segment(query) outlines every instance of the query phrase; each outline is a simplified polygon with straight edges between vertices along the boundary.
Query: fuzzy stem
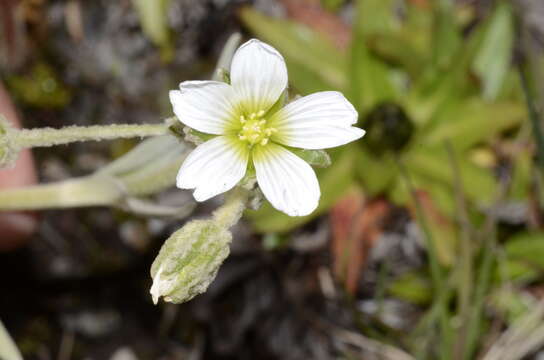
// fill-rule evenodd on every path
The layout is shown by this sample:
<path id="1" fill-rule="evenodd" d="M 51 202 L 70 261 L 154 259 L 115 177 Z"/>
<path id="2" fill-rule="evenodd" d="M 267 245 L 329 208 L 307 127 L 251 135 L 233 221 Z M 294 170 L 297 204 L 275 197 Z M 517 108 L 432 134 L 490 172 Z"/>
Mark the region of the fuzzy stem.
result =
<path id="1" fill-rule="evenodd" d="M 237 187 L 229 192 L 226 196 L 225 203 L 214 212 L 213 217 L 216 222 L 220 225 L 226 228 L 230 228 L 238 222 L 242 215 L 246 207 L 249 197 L 249 191 L 240 187 Z"/>
<path id="2" fill-rule="evenodd" d="M 69 126 L 58 129 L 50 128 L 23 129 L 21 130 L 11 130 L 9 134 L 11 145 L 17 148 L 21 148 L 46 147 L 82 141 L 96 141 L 121 138 L 144 137 L 168 134 L 169 123 L 163 123 L 161 124 L 135 124 L 113 125 L 75 126 Z"/>

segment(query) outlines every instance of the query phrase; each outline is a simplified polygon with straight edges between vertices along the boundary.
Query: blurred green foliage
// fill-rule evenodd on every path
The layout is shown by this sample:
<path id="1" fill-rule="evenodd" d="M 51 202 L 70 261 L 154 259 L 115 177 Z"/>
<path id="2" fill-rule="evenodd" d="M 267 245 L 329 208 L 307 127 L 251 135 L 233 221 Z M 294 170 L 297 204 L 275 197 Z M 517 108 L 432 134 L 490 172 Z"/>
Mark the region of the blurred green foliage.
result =
<path id="1" fill-rule="evenodd" d="M 462 185 L 471 204 L 480 209 L 490 204 L 498 193 L 498 183 L 489 165 L 478 163 L 472 155 L 474 149 L 492 143 L 505 131 L 517 127 L 526 116 L 525 106 L 519 101 L 518 85 L 510 67 L 514 31 L 511 6 L 506 2 L 499 2 L 488 18 L 466 35 L 462 35 L 462 17 L 449 1 L 432 2 L 433 6 L 427 8 L 405 3 L 402 17 L 394 6 L 397 2 L 389 0 L 356 1 L 356 15 L 350 48 L 344 52 L 314 30 L 295 22 L 268 17 L 250 8 L 242 10 L 241 18 L 256 35 L 275 46 L 286 58 L 292 86 L 303 95 L 313 92 L 333 89 L 343 92 L 360 112 L 359 125 L 369 132 L 364 138 L 340 151 L 332 151 L 333 167 L 319 171 L 323 199 L 319 210 L 303 220 L 285 216 L 268 206 L 250 215 L 260 232 L 286 232 L 322 213 L 352 186 L 361 186 L 369 196 L 386 193 L 396 203 L 406 205 L 412 201 L 398 170 L 398 160 L 404 163 L 416 188 L 427 191 L 442 214 L 452 217 L 455 212 L 452 167 L 444 145 L 451 144 L 458 158 Z M 331 174 L 339 174 L 334 162 L 342 163 L 345 180 L 323 181 Z M 523 184 L 514 183 L 518 197 L 526 190 Z M 454 256 L 443 251 L 442 261 L 448 262 Z M 393 117 L 382 112 L 387 108 L 397 110 Z M 452 239 L 437 242 L 450 250 L 454 247 L 445 243 Z"/>
<path id="2" fill-rule="evenodd" d="M 72 95 L 69 89 L 60 82 L 52 67 L 45 63 L 37 62 L 30 70 L 28 74 L 22 75 L 13 74 L 5 77 L 6 84 L 11 93 L 18 101 L 31 106 L 47 108 L 60 108 L 65 106 L 71 101 Z"/>
<path id="3" fill-rule="evenodd" d="M 168 25 L 168 20 L 167 16 L 170 0 L 156 0 L 152 1 L 146 0 L 132 0 L 134 6 L 138 14 L 141 26 L 144 33 L 154 44 L 160 48 L 161 52 L 161 56 L 164 61 L 171 61 L 174 55 L 174 51 L 170 31 Z"/>
<path id="4" fill-rule="evenodd" d="M 359 124 L 368 134 L 358 142 L 330 151 L 332 166 L 317 171 L 321 186 L 322 198 L 318 210 L 306 218 L 289 218 L 268 205 L 248 214 L 257 230 L 264 233 L 285 233 L 324 213 L 344 195 L 354 188 L 361 190 L 369 197 L 384 196 L 391 201 L 412 210 L 434 250 L 429 248 L 429 268 L 407 273 L 390 281 L 385 287 L 388 295 L 428 308 L 413 334 L 409 345 L 418 358 L 473 359 L 491 323 L 486 315 L 491 308 L 509 325 L 528 314 L 527 295 L 516 289 L 542 279 L 544 272 L 544 235 L 534 232 L 506 237 L 504 245 L 498 241 L 495 211 L 499 203 L 526 202 L 539 194 L 530 187 L 534 180 L 532 148 L 519 145 L 532 142 L 527 124 L 528 114 L 513 57 L 518 22 L 511 1 L 495 0 L 484 17 L 450 0 L 424 1 L 356 0 L 351 44 L 346 50 L 333 42 L 335 34 L 325 38 L 318 28 L 311 28 L 292 21 L 268 17 L 250 8 L 242 9 L 241 19 L 252 32 L 278 49 L 286 58 L 292 89 L 302 95 L 325 90 L 338 90 L 345 94 L 359 112 Z M 322 1 L 323 8 L 335 11 L 339 9 L 341 1 Z M 497 175 L 506 161 L 508 165 L 508 179 Z"/>

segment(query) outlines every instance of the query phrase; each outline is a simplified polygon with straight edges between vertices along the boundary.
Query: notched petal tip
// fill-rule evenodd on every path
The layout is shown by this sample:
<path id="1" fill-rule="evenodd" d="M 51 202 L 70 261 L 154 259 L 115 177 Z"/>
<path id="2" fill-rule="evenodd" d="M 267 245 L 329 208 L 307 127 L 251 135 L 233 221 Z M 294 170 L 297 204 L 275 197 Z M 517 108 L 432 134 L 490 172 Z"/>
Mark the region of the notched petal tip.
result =
<path id="1" fill-rule="evenodd" d="M 212 81 L 188 81 L 180 83 L 180 90 L 173 90 L 168 93 L 173 107 L 173 111 L 181 122 L 194 129 L 204 133 L 216 135 L 222 135 L 230 125 L 233 117 L 235 93 L 231 86 L 222 82 Z"/>
<path id="2" fill-rule="evenodd" d="M 271 54 L 272 55 L 280 57 L 283 62 L 283 57 L 275 48 L 270 45 L 255 38 L 253 38 L 242 44 L 238 49 L 238 51 L 249 48 L 254 47 L 259 50 L 263 50 Z"/>
<path id="3" fill-rule="evenodd" d="M 270 108 L 278 99 L 287 86 L 288 78 L 287 70 L 283 56 L 273 47 L 256 39 L 251 39 L 238 48 L 232 59 L 231 68 L 231 83 L 236 92 L 239 99 L 247 104 L 251 107 L 253 111 L 266 110 Z"/>

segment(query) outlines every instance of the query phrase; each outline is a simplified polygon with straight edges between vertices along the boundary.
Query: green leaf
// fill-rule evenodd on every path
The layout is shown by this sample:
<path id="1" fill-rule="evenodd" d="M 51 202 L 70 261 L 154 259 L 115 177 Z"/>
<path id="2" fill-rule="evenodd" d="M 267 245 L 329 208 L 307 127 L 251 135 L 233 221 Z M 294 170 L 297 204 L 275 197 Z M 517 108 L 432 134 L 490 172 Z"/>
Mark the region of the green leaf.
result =
<path id="1" fill-rule="evenodd" d="M 365 111 L 382 101 L 395 99 L 397 94 L 393 81 L 392 73 L 386 64 L 370 52 L 367 45 L 370 35 L 389 32 L 398 26 L 398 20 L 394 17 L 392 0 L 358 0 L 356 12 L 357 16 L 354 28 L 354 37 L 352 41 L 349 71 L 350 87 L 349 97 L 359 111 Z"/>
<path id="2" fill-rule="evenodd" d="M 425 201 L 420 201 L 422 207 L 424 219 L 418 219 L 425 222 L 435 242 L 436 251 L 439 262 L 445 266 L 450 266 L 454 261 L 456 255 L 457 241 L 456 229 L 447 217 L 454 215 L 454 204 L 453 193 L 449 185 L 435 179 L 429 178 L 420 173 L 414 171 L 410 171 L 410 179 L 415 190 L 423 190 L 432 202 L 427 206 L 423 206 Z M 405 179 L 398 177 L 389 194 L 391 200 L 395 203 L 402 206 L 406 206 L 412 209 L 417 208 L 413 196 L 409 191 Z"/>
<path id="3" fill-rule="evenodd" d="M 487 104 L 482 100 L 475 97 L 470 100 L 459 104 L 454 104 L 435 119 L 435 124 L 431 130 L 424 136 L 425 143 L 432 145 L 438 145 L 443 144 L 447 139 L 459 151 L 464 150 L 474 145 L 491 140 L 500 135 L 500 133 L 520 124 L 526 117 L 526 108 L 517 102 L 504 102 L 492 104 Z"/>
<path id="4" fill-rule="evenodd" d="M 533 266 L 522 261 L 522 260 L 511 259 L 507 259 L 500 262 L 496 268 L 494 277 L 496 282 L 500 284 L 506 282 L 512 282 L 516 284 L 527 284 L 537 279 L 543 273 L 537 269 Z"/>
<path id="5" fill-rule="evenodd" d="M 344 54 L 323 37 L 307 27 L 297 23 L 280 19 L 275 19 L 264 15 L 246 6 L 241 10 L 240 17 L 246 26 L 256 35 L 272 45 L 280 51 L 286 60 L 292 83 L 298 88 L 312 88 L 311 82 L 313 78 L 318 78 L 325 87 L 321 89 L 336 89 L 341 90 L 345 88 L 347 83 L 346 72 L 346 59 Z M 305 68 L 305 77 L 297 77 L 297 72 Z M 304 78 L 308 78 L 310 80 L 305 83 Z"/>
<path id="6" fill-rule="evenodd" d="M 407 168 L 423 177 L 448 185 L 449 189 L 453 190 L 453 183 L 454 177 L 452 171 L 451 163 L 443 146 L 437 147 L 423 147 L 415 149 L 406 154 L 404 158 Z M 458 163 L 460 170 L 460 175 L 464 191 L 468 199 L 479 206 L 491 203 L 497 194 L 497 184 L 492 174 L 487 170 L 479 167 L 471 163 L 468 159 L 458 156 Z"/>
<path id="7" fill-rule="evenodd" d="M 510 197 L 515 200 L 526 201 L 531 187 L 532 179 L 531 181 L 532 165 L 533 163 L 531 150 L 526 148 L 514 157 L 512 163 L 513 168 L 512 177 L 509 193 Z"/>
<path id="8" fill-rule="evenodd" d="M 143 31 L 148 38 L 156 45 L 161 47 L 168 46 L 170 41 L 168 24 L 167 21 L 167 11 L 170 1 L 171 0 L 156 0 L 152 1 L 146 0 L 132 0 L 134 7 L 136 8 Z"/>
<path id="9" fill-rule="evenodd" d="M 427 63 L 426 55 L 422 49 L 418 48 L 411 39 L 408 38 L 403 30 L 402 32 L 373 34 L 368 36 L 367 46 L 373 54 L 387 62 L 401 68 L 409 74 L 411 78 L 415 79 L 426 69 Z"/>
<path id="10" fill-rule="evenodd" d="M 508 241 L 505 246 L 505 250 L 508 257 L 512 259 L 521 260 L 526 263 L 544 269 L 544 232 L 536 232 L 532 233 L 526 233 L 515 236 Z"/>
<path id="11" fill-rule="evenodd" d="M 456 60 L 454 55 L 457 52 L 462 41 L 460 30 L 456 23 L 454 7 L 452 1 L 448 0 L 435 1 L 435 7 L 434 11 L 432 37 L 432 57 L 434 66 L 439 69 L 444 69 L 450 66 L 451 62 Z"/>
<path id="12" fill-rule="evenodd" d="M 407 273 L 394 280 L 388 288 L 388 293 L 393 296 L 418 305 L 426 305 L 432 300 L 432 287 L 427 278 L 420 273 L 410 272 L 412 273 Z"/>
<path id="13" fill-rule="evenodd" d="M 366 151 L 359 150 L 355 162 L 355 167 L 360 181 L 363 185 L 365 192 L 367 192 L 371 195 L 378 195 L 387 191 L 394 182 L 396 177 L 398 174 L 397 167 L 391 154 L 387 154 L 380 158 L 373 156 Z"/>
<path id="14" fill-rule="evenodd" d="M 506 1 L 500 1 L 493 13 L 484 26 L 484 36 L 482 44 L 473 63 L 473 69 L 483 82 L 483 94 L 484 98 L 491 100 L 495 99 L 499 93 L 510 67 L 511 60 L 514 41 L 514 24 L 511 4 Z"/>
<path id="15" fill-rule="evenodd" d="M 354 105 L 360 112 L 364 112 L 381 102 L 388 100 L 394 100 L 397 98 L 395 88 L 393 84 L 393 77 L 387 65 L 371 53 L 367 47 L 365 40 L 360 36 L 356 36 L 353 41 L 351 49 L 350 70 L 350 79 L 351 77 L 349 97 L 352 101 Z"/>
<path id="16" fill-rule="evenodd" d="M 481 28 L 476 28 L 457 50 L 452 58 L 456 60 L 451 62 L 447 68 L 441 68 L 434 66 L 430 66 L 426 72 L 416 82 L 414 87 L 405 101 L 408 111 L 413 117 L 415 121 L 423 125 L 434 118 L 435 113 L 440 112 L 448 103 L 457 102 L 462 98 L 466 96 L 475 94 L 475 90 L 470 73 L 470 66 L 475 54 L 483 40 L 483 32 Z"/>
<path id="17" fill-rule="evenodd" d="M 400 22 L 394 11 L 396 0 L 357 0 L 356 5 L 356 9 L 355 30 L 359 35 L 364 36 L 374 33 L 383 33 L 390 32 L 400 26 Z"/>

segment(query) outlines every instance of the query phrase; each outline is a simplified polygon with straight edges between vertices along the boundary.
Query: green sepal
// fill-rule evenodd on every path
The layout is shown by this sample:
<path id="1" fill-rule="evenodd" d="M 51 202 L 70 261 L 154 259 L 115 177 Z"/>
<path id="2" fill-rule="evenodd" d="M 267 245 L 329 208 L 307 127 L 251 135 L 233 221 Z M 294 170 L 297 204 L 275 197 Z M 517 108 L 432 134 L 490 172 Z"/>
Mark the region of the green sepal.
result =
<path id="1" fill-rule="evenodd" d="M 285 89 L 279 97 L 277 101 L 270 107 L 264 116 L 264 118 L 269 118 L 272 116 L 287 104 L 289 94 L 287 89 Z"/>
<path id="2" fill-rule="evenodd" d="M 290 150 L 296 155 L 302 159 L 309 164 L 316 167 L 325 168 L 330 166 L 332 162 L 329 154 L 324 150 L 315 150 L 297 149 L 291 148 Z"/>
<path id="3" fill-rule="evenodd" d="M 224 68 L 218 68 L 217 71 L 218 75 L 221 80 L 222 81 L 229 85 L 231 84 L 230 71 Z"/>

